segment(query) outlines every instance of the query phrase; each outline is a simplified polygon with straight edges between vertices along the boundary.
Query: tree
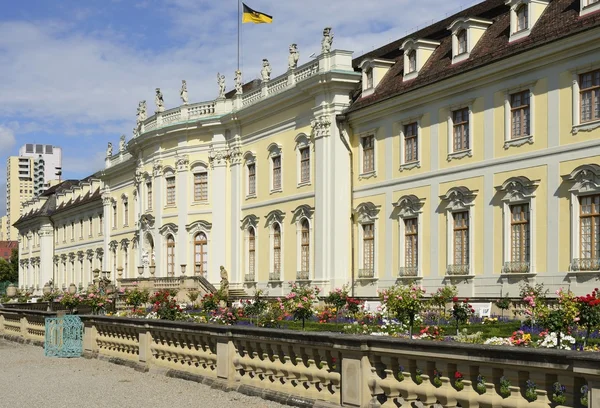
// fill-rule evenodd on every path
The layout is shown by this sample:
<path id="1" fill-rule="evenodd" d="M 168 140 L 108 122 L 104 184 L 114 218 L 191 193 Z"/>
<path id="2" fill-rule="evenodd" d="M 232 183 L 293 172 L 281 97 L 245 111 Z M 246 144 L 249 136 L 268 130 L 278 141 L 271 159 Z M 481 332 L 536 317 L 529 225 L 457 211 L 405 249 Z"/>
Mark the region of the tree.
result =
<path id="1" fill-rule="evenodd" d="M 0 282 L 11 282 L 16 283 L 18 280 L 18 265 L 19 261 L 18 256 L 18 250 L 13 248 L 9 262 L 2 258 L 0 258 Z"/>

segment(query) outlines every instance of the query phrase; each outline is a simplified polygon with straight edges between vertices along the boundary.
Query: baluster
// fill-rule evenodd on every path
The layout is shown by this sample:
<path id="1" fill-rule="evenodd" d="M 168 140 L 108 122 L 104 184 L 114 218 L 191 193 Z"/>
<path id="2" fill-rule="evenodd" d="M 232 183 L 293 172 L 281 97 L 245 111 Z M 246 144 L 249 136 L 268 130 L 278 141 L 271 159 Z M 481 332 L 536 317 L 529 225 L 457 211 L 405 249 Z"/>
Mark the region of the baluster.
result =
<path id="1" fill-rule="evenodd" d="M 430 364 L 435 364 L 419 361 L 418 364 L 415 361 L 415 369 L 420 368 L 422 372 L 422 384 L 418 385 L 416 389 L 416 393 L 422 403 L 426 407 L 430 406 L 436 402 L 436 398 L 433 392 L 435 388 L 430 382 L 430 377 L 427 373 L 430 368 Z M 421 367 L 417 366 L 421 363 Z"/>
<path id="2" fill-rule="evenodd" d="M 393 365 L 398 365 L 396 360 L 392 364 L 393 359 L 389 356 L 381 356 L 378 362 L 382 365 L 383 377 L 379 383 L 379 387 L 383 390 L 386 400 L 381 406 L 383 408 L 396 408 L 396 400 L 400 395 L 400 390 L 399 383 L 394 375 L 394 369 Z"/>
<path id="3" fill-rule="evenodd" d="M 463 390 L 456 393 L 456 401 L 464 408 L 479 408 L 478 398 L 479 396 L 474 389 L 476 382 L 476 378 L 478 374 L 478 367 L 471 366 L 466 363 L 461 363 L 457 365 L 456 369 L 462 373 L 464 378 L 463 383 L 464 387 Z"/>

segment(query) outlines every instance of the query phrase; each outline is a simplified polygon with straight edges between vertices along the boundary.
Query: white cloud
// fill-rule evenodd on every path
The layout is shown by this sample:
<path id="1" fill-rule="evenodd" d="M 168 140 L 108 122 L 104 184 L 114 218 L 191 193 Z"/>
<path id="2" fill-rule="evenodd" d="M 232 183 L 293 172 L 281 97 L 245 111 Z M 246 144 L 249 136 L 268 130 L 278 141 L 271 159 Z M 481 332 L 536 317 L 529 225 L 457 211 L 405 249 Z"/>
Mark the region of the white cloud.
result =
<path id="1" fill-rule="evenodd" d="M 11 149 L 15 145 L 16 141 L 14 133 L 11 129 L 4 126 L 0 125 L 0 153 Z"/>

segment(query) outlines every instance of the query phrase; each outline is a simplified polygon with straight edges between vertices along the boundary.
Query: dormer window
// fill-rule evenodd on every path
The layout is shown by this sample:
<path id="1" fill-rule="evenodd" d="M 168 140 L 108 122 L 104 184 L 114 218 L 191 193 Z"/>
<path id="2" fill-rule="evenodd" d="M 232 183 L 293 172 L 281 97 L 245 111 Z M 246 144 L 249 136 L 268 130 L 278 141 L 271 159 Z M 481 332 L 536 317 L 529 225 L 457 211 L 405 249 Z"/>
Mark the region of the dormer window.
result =
<path id="1" fill-rule="evenodd" d="M 526 37 L 530 34 L 531 30 L 538 20 L 546 8 L 550 0 L 507 0 L 505 4 L 510 6 L 510 35 L 509 42 L 511 42 Z"/>
<path id="2" fill-rule="evenodd" d="M 600 0 L 581 0 L 580 3 L 581 5 L 580 16 L 582 16 L 598 11 L 600 11 Z"/>
<path id="3" fill-rule="evenodd" d="M 458 45 L 458 54 L 462 54 L 468 52 L 467 49 L 467 33 L 466 29 L 462 29 L 457 35 Z"/>
<path id="4" fill-rule="evenodd" d="M 362 98 L 372 94 L 389 69 L 394 65 L 395 61 L 383 59 L 373 59 L 364 59 L 359 66 L 362 72 Z"/>
<path id="5" fill-rule="evenodd" d="M 492 23 L 491 21 L 482 19 L 460 17 L 453 22 L 448 28 L 452 33 L 452 63 L 456 63 L 468 59 L 475 46 L 481 38 L 486 30 Z"/>
<path id="6" fill-rule="evenodd" d="M 424 66 L 435 50 L 440 44 L 440 42 L 422 39 L 406 39 L 402 45 L 402 49 L 404 53 L 404 73 L 403 80 L 410 80 L 418 76 L 419 72 Z"/>
<path id="7" fill-rule="evenodd" d="M 517 9 L 516 13 L 517 17 L 517 31 L 519 31 L 524 30 L 528 28 L 528 8 L 526 5 L 522 5 Z"/>

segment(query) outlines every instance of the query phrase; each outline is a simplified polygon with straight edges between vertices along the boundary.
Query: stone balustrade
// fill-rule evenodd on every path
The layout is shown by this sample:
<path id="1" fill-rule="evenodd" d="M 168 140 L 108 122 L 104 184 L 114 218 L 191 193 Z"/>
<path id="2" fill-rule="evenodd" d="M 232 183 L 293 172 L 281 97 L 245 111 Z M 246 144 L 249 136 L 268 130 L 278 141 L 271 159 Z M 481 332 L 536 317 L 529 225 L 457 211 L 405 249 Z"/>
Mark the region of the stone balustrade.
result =
<path id="1" fill-rule="evenodd" d="M 56 317 L 56 312 L 50 312 L 34 310 L 13 309 L 5 308 L 0 308 L 0 337 L 5 337 L 22 341 L 33 342 L 39 344 L 43 344 L 45 337 L 45 317 Z"/>
<path id="2" fill-rule="evenodd" d="M 583 385 L 589 386 L 589 407 L 600 407 L 600 354 L 596 353 L 479 345 L 338 334 L 265 329 L 243 326 L 228 326 L 94 316 L 81 316 L 85 326 L 84 347 L 87 356 L 118 359 L 143 370 L 155 368 L 165 371 L 168 376 L 191 379 L 230 390 L 234 390 L 298 406 L 336 406 L 373 407 L 422 406 L 463 407 L 552 407 L 560 406 L 552 402 L 552 384 L 557 381 L 566 386 L 566 403 L 560 407 L 580 407 L 580 390 Z M 43 339 L 38 326 L 44 312 L 0 309 L 0 336 Z M 535 383 L 536 400 L 530 403 L 525 397 L 526 383 L 529 379 Z M 510 381 L 510 395 L 502 398 L 499 385 L 501 376 Z M 458 391 L 454 374 L 458 371 L 463 375 L 463 388 Z M 439 382 L 434 381 L 434 372 L 438 373 Z M 478 388 L 477 377 L 482 376 Z"/>

